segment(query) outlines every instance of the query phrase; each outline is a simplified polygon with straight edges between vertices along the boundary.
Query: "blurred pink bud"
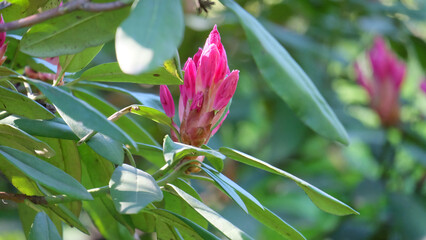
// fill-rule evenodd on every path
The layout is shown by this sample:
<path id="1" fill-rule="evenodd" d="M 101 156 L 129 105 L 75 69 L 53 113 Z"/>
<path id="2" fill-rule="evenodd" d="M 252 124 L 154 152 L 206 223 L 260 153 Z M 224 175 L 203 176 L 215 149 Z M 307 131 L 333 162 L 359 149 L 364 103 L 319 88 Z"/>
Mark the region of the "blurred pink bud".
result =
<path id="1" fill-rule="evenodd" d="M 423 80 L 420 84 L 420 88 L 426 95 L 426 78 L 424 79 Z"/>
<path id="2" fill-rule="evenodd" d="M 160 88 L 160 100 L 162 105 L 165 112 L 168 117 L 173 118 L 175 114 L 175 108 L 173 99 L 171 94 L 167 86 L 165 85 L 161 85 Z"/>
<path id="3" fill-rule="evenodd" d="M 6 32 L 0 32 L 0 46 L 3 46 L 5 42 L 6 38 Z M 1 13 L 0 18 L 0 24 L 4 24 L 5 23 L 3 17 Z"/>
<path id="4" fill-rule="evenodd" d="M 380 37 L 376 37 L 372 47 L 368 52 L 369 59 L 371 64 L 372 74 L 367 74 L 361 70 L 360 66 L 356 62 L 354 66 L 357 81 L 368 93 L 370 97 L 370 104 L 380 117 L 382 125 L 386 127 L 398 125 L 399 121 L 399 96 L 401 85 L 405 79 L 406 71 L 406 67 L 404 63 L 399 61 L 392 51 L 388 49 L 384 40 Z"/>

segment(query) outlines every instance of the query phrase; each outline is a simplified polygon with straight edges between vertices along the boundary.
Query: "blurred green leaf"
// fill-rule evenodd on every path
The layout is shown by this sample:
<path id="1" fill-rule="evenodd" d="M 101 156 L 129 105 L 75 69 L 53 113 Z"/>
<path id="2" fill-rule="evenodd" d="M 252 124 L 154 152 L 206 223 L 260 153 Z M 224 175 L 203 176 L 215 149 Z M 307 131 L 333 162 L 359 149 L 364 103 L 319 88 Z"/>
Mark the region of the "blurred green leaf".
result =
<path id="1" fill-rule="evenodd" d="M 39 239 L 48 240 L 60 240 L 62 239 L 57 230 L 54 224 L 50 219 L 47 214 L 43 212 L 39 212 L 36 216 L 35 218 L 28 237 L 29 240 L 41 240 Z"/>
<path id="2" fill-rule="evenodd" d="M 0 12 L 3 16 L 4 17 L 6 22 L 14 21 L 27 16 L 37 13 L 38 9 L 44 6 L 48 1 L 49 0 L 8 0 L 7 2 L 11 5 L 1 10 Z"/>
<path id="3" fill-rule="evenodd" d="M 173 57 L 182 40 L 184 31 L 184 21 L 181 1 L 177 0 L 165 0 L 161 1 L 151 0 L 143 0 L 139 1 L 135 1 L 132 6 L 132 11 L 128 18 L 123 22 L 117 30 L 115 46 L 117 59 L 121 69 L 125 73 L 134 75 L 157 68 L 162 65 L 164 61 Z"/>
<path id="4" fill-rule="evenodd" d="M 59 57 L 59 62 L 64 72 L 76 72 L 81 70 L 89 64 L 98 53 L 99 53 L 103 46 L 103 44 L 101 45 L 87 48 L 80 52 L 75 54 L 65 55 Z"/>
<path id="5" fill-rule="evenodd" d="M 234 240 L 247 239 L 252 239 L 252 238 L 235 226 L 232 223 L 225 219 L 213 210 L 201 202 L 175 186 L 171 184 L 167 184 L 167 187 L 177 194 L 190 205 L 200 214 L 227 237 Z"/>
<path id="6" fill-rule="evenodd" d="M 113 39 L 117 27 L 127 16 L 129 11 L 128 7 L 122 9 L 100 12 L 93 12 L 77 11 L 45 21 L 32 27 L 22 38 L 21 43 L 21 51 L 32 56 L 41 57 L 52 57 L 78 53 L 87 48 L 97 46 Z"/>
<path id="7" fill-rule="evenodd" d="M 111 196 L 118 211 L 125 214 L 135 214 L 152 202 L 163 200 L 163 194 L 153 177 L 147 173 L 146 173 L 141 170 L 126 164 L 122 165 L 117 167 L 113 174 L 109 183 Z"/>
<path id="8" fill-rule="evenodd" d="M 98 82 L 126 82 L 143 84 L 164 85 L 168 85 L 173 84 L 178 85 L 184 83 L 179 78 L 171 73 L 164 67 L 160 67 L 156 69 L 143 74 L 135 75 L 131 75 L 123 73 L 120 68 L 117 62 L 107 63 L 95 66 L 87 70 L 81 75 L 79 79 L 84 80 Z"/>
<path id="9" fill-rule="evenodd" d="M 38 212 L 33 208 L 28 205 L 32 204 L 27 202 L 28 203 L 24 203 L 18 204 L 18 209 L 19 217 L 21 222 L 22 228 L 27 239 L 36 216 Z M 62 235 L 62 223 L 61 219 L 57 216 L 51 210 L 47 208 L 41 207 L 43 210 L 49 217 L 54 224 L 56 228 L 60 235 Z"/>
<path id="10" fill-rule="evenodd" d="M 253 56 L 262 74 L 271 87 L 290 107 L 302 120 L 306 124 L 319 134 L 330 139 L 338 141 L 344 144 L 348 144 L 348 137 L 346 131 L 329 106 L 307 75 L 282 46 L 263 27 L 256 19 L 232 0 L 221 0 L 222 3 L 233 11 L 238 17 L 246 33 L 247 38 L 249 42 Z"/>
<path id="11" fill-rule="evenodd" d="M 324 211 L 333 214 L 338 215 L 359 214 L 359 213 L 347 205 L 305 181 L 298 178 L 290 174 L 267 163 L 246 154 L 230 148 L 223 147 L 218 150 L 224 154 L 228 157 L 235 160 L 257 168 L 259 168 L 269 172 L 283 176 L 292 180 L 298 184 L 305 192 L 316 206 L 317 206 Z"/>
<path id="12" fill-rule="evenodd" d="M 18 75 L 20 74 L 11 69 L 4 66 L 0 66 L 0 77 L 2 77 L 12 75 Z"/>
<path id="13" fill-rule="evenodd" d="M 32 119 L 51 119 L 55 116 L 45 108 L 36 102 L 32 100 L 26 96 L 11 90 L 1 87 L 0 88 L 0 110 L 6 110 L 7 112 Z"/>
<path id="14" fill-rule="evenodd" d="M 0 146 L 0 156 L 8 161 L 24 173 L 30 178 L 51 189 L 77 199 L 88 200 L 94 199 L 79 182 L 58 168 L 31 155 L 5 146 Z"/>
<path id="15" fill-rule="evenodd" d="M 17 149 L 21 151 L 35 155 L 42 155 L 49 158 L 56 154 L 55 152 L 50 146 L 34 137 L 19 129 L 10 125 L 0 124 L 0 145 L 11 147 Z"/>
<path id="16" fill-rule="evenodd" d="M 132 139 L 123 131 L 95 109 L 84 102 L 76 98 L 69 93 L 60 88 L 52 86 L 46 83 L 33 79 L 29 81 L 36 86 L 50 101 L 55 104 L 55 107 L 70 118 L 79 123 L 80 126 L 102 133 L 114 139 L 123 143 L 127 143 L 135 147 L 137 146 Z M 80 134 L 76 133 L 77 137 Z"/>

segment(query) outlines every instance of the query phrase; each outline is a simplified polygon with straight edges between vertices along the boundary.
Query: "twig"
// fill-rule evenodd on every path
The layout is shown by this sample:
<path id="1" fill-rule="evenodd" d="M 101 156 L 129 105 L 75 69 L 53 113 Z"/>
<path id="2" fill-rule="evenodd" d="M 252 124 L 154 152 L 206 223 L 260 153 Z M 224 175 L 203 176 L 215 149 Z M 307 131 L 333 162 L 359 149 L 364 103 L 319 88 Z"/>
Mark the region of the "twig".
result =
<path id="1" fill-rule="evenodd" d="M 17 203 L 22 203 L 26 200 L 28 200 L 33 203 L 37 205 L 46 205 L 50 204 L 63 203 L 73 201 L 78 201 L 78 199 L 75 199 L 65 195 L 45 196 L 31 196 L 24 194 L 16 194 L 12 193 L 0 192 L 0 199 L 5 200 L 10 200 Z M 102 187 L 90 189 L 87 191 L 93 196 L 91 197 L 96 197 L 109 193 L 109 186 L 104 186 Z"/>
<path id="2" fill-rule="evenodd" d="M 131 3 L 126 3 L 122 1 L 118 1 L 105 3 L 93 3 L 88 0 L 73 0 L 75 1 L 70 1 L 57 8 L 51 9 L 41 13 L 36 14 L 14 21 L 5 23 L 0 25 L 0 32 L 4 32 L 7 31 L 31 26 L 49 19 L 64 15 L 73 11 L 80 10 L 92 12 L 96 12 L 109 11 L 125 7 Z"/>
<path id="3" fill-rule="evenodd" d="M 130 110 L 138 110 L 138 106 L 134 105 L 133 105 L 126 107 L 111 115 L 111 116 L 107 119 L 113 122 L 117 120 L 121 117 L 130 112 L 132 111 Z M 78 141 L 77 146 L 81 145 L 82 143 L 86 142 L 92 138 L 97 132 L 92 130 L 92 131 Z"/>

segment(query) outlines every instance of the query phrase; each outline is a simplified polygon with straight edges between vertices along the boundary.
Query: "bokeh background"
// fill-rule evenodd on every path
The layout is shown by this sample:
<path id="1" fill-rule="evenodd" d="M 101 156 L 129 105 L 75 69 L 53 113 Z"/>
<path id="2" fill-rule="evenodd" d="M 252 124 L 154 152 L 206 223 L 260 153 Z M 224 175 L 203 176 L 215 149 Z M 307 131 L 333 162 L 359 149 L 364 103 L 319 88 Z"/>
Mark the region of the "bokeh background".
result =
<path id="1" fill-rule="evenodd" d="M 217 23 L 228 57 L 230 69 L 240 69 L 240 79 L 228 118 L 214 138 L 209 142 L 210 147 L 228 146 L 247 153 L 272 164 L 309 182 L 353 207 L 361 215 L 340 217 L 328 214 L 319 210 L 296 184 L 281 177 L 227 160 L 224 174 L 238 183 L 260 200 L 265 205 L 310 239 L 426 239 L 426 94 L 420 90 L 419 85 L 425 75 L 426 65 L 426 0 L 259 0 L 237 1 L 240 5 L 257 18 L 290 53 L 310 77 L 340 119 L 350 135 L 350 146 L 343 146 L 323 138 L 306 127 L 274 92 L 260 74 L 252 57 L 244 33 L 235 16 L 217 1 L 207 13 L 197 14 L 193 0 L 184 0 L 186 22 L 185 37 L 179 50 L 182 64 L 202 46 L 213 25 Z M 357 84 L 353 66 L 355 61 L 366 62 L 366 51 L 371 47 L 375 36 L 382 36 L 389 47 L 408 68 L 399 98 L 401 109 L 401 125 L 384 129 L 377 114 L 369 107 L 369 97 L 366 91 Z M 201 192 L 205 202 L 247 233 L 257 239 L 282 239 L 279 235 L 269 230 L 244 212 L 227 197 L 210 186 L 194 182 L 195 187 Z M 0 239 L 25 239 L 20 229 L 18 212 L 15 203 L 3 202 L 0 206 Z M 109 42 L 94 60 L 91 66 L 115 60 L 114 42 Z M 138 118 L 160 143 L 167 130 L 149 121 Z M 98 92 L 119 108 L 131 104 L 131 100 L 123 96 L 104 92 Z M 139 86 L 126 84 L 119 86 L 149 93 L 158 93 L 158 86 Z M 90 239 L 67 227 L 64 239 Z M 0 177 L 0 191 L 15 191 L 4 177 Z M 150 167 L 142 158 L 137 160 L 141 168 Z M 173 96 L 178 97 L 178 86 L 171 86 Z M 82 221 L 90 225 L 90 219 L 83 214 Z M 94 234 L 92 239 L 103 239 Z"/>

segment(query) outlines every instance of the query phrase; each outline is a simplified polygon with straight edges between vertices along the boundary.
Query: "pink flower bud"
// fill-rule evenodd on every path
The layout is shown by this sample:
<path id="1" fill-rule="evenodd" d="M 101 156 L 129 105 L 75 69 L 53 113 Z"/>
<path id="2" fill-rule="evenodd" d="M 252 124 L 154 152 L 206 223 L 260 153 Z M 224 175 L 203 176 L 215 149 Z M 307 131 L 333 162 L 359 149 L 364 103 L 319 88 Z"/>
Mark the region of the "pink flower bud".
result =
<path id="1" fill-rule="evenodd" d="M 195 96 L 190 108 L 190 110 L 193 110 L 200 111 L 203 106 L 204 99 L 204 95 L 203 92 L 198 92 Z"/>
<path id="2" fill-rule="evenodd" d="M 162 105 L 165 112 L 168 117 L 173 118 L 175 114 L 175 108 L 173 99 L 171 94 L 167 86 L 165 85 L 161 85 L 160 88 L 160 100 Z"/>
<path id="3" fill-rule="evenodd" d="M 426 78 L 424 79 L 423 80 L 420 85 L 420 89 L 426 94 Z"/>
<path id="4" fill-rule="evenodd" d="M 368 54 L 372 70 L 371 79 L 368 78 L 356 62 L 354 66 L 357 80 L 360 85 L 364 87 L 369 94 L 371 107 L 376 111 L 380 118 L 382 125 L 386 127 L 397 125 L 399 122 L 399 94 L 401 85 L 405 77 L 406 71 L 406 67 L 404 63 L 400 62 L 394 54 L 387 48 L 384 40 L 377 36 L 374 41 L 373 46 L 368 52 Z"/>

